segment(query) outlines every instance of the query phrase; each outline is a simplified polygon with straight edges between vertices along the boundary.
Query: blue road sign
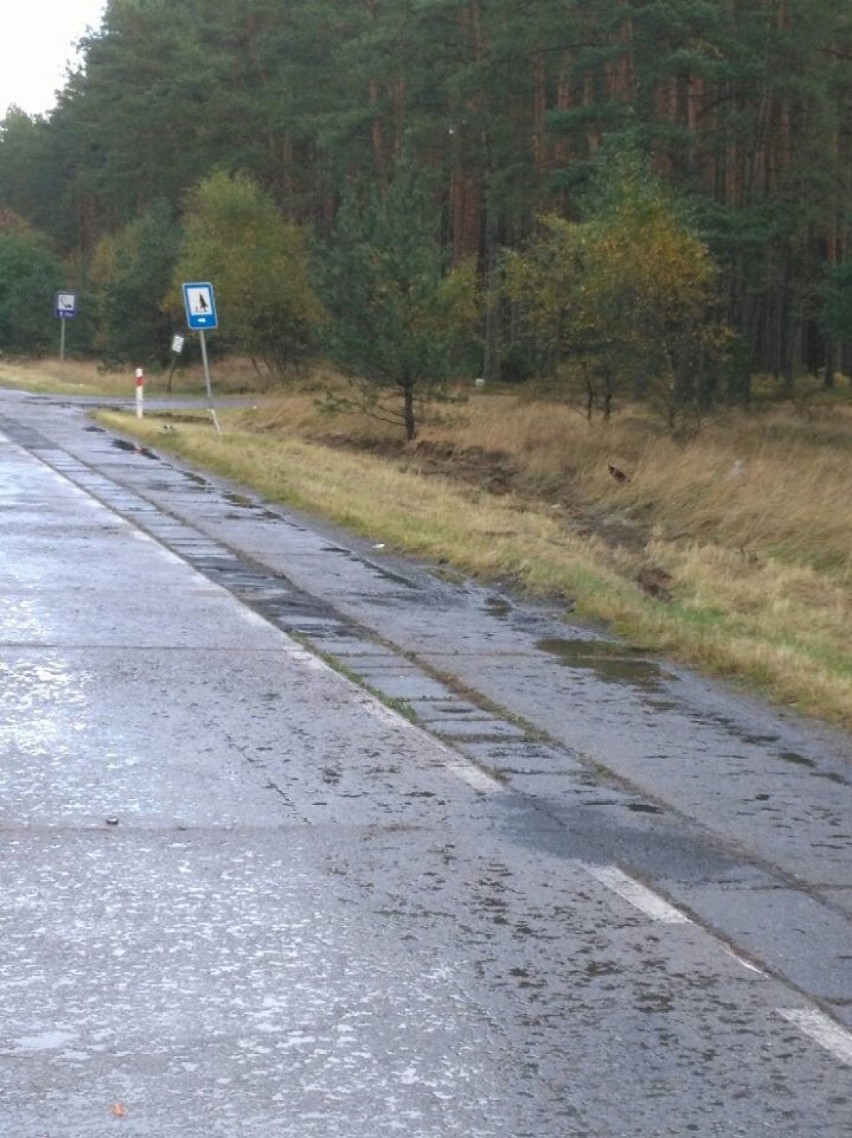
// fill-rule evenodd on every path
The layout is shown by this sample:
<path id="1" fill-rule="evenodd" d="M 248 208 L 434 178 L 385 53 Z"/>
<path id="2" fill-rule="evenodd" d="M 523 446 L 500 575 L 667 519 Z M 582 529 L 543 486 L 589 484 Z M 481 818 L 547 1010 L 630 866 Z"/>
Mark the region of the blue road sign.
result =
<path id="1" fill-rule="evenodd" d="M 75 292 L 57 292 L 55 295 L 55 316 L 62 319 L 72 319 L 76 317 L 77 298 Z"/>
<path id="2" fill-rule="evenodd" d="M 184 297 L 187 320 L 187 325 L 190 330 L 206 330 L 215 329 L 218 325 L 213 288 L 209 282 L 192 282 L 183 284 Z"/>

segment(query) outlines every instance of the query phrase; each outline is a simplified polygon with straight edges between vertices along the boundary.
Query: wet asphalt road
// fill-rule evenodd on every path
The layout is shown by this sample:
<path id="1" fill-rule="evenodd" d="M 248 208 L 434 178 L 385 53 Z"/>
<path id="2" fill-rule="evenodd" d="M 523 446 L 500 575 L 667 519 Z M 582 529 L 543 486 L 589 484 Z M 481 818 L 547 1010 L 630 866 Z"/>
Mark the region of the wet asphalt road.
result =
<path id="1" fill-rule="evenodd" d="M 432 572 L 113 439 L 64 402 L 0 392 L 0 830 L 4 902 L 0 911 L 0 1134 L 14 1138 L 95 1138 L 116 1132 L 142 1136 L 481 1136 L 846 1135 L 852 1133 L 852 796 L 849 740 L 783 716 L 496 590 L 445 582 Z"/>

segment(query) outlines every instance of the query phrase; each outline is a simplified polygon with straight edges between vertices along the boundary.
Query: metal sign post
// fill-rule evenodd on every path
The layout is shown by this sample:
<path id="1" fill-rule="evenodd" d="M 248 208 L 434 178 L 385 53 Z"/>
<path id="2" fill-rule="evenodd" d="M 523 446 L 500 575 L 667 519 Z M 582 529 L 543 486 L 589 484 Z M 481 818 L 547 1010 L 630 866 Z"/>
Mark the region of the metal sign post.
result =
<path id="1" fill-rule="evenodd" d="M 208 402 L 208 409 L 216 429 L 217 435 L 221 436 L 221 430 L 213 403 L 212 389 L 206 345 L 205 333 L 202 329 L 200 332 L 200 342 L 205 380 Z"/>
<path id="2" fill-rule="evenodd" d="M 212 390 L 205 336 L 205 332 L 218 327 L 213 288 L 209 282 L 189 282 L 183 284 L 183 289 L 188 328 L 199 332 L 209 411 L 218 435 L 222 435 L 213 403 Z"/>

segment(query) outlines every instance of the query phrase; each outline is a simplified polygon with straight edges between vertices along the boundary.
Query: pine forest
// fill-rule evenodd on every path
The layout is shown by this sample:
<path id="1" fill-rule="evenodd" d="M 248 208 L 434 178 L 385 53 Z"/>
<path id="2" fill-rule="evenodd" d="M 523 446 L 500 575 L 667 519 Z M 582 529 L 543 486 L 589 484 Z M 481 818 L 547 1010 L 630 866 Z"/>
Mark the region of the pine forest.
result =
<path id="1" fill-rule="evenodd" d="M 32 117 L 11 106 L 0 124 L 0 353 L 55 352 L 55 329 L 49 319 L 54 289 L 73 288 L 81 296 L 72 349 L 107 361 L 168 362 L 170 337 L 183 326 L 179 281 L 215 280 L 223 318 L 218 350 L 244 353 L 279 375 L 321 354 L 353 372 L 412 391 L 420 385 L 460 375 L 512 382 L 567 375 L 593 411 L 608 415 L 621 397 L 662 400 L 671 412 L 745 400 L 758 374 L 789 394 L 805 373 L 831 386 L 852 372 L 852 117 L 852 0 L 181 0 L 108 0 L 102 26 L 89 34 L 50 114 Z"/>

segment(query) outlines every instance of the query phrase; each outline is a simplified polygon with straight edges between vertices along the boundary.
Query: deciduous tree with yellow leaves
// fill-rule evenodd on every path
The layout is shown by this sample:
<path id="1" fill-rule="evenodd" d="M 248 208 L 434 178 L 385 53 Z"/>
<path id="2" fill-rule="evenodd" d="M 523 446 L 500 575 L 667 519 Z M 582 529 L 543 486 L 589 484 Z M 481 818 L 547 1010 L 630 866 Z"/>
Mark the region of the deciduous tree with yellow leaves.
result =
<path id="1" fill-rule="evenodd" d="M 686 410 L 692 412 L 710 406 L 719 377 L 721 354 L 730 336 L 714 317 L 716 268 L 706 246 L 673 201 L 634 156 L 616 161 L 596 184 L 594 203 L 585 220 L 574 222 L 553 215 L 540 219 L 538 234 L 523 251 L 508 253 L 505 268 L 506 291 L 519 314 L 520 327 L 544 371 L 558 372 L 583 384 L 589 416 L 597 407 L 608 419 L 618 392 L 655 402 L 673 428 Z"/>

